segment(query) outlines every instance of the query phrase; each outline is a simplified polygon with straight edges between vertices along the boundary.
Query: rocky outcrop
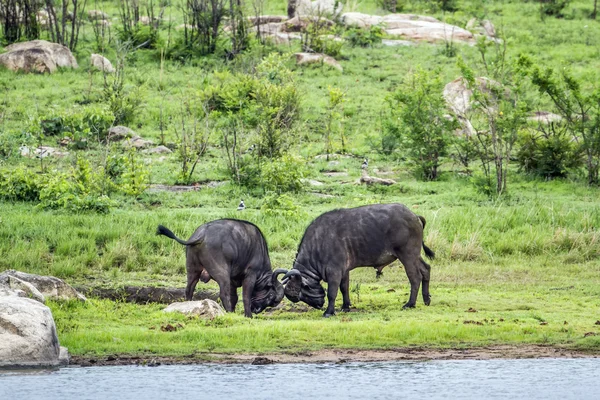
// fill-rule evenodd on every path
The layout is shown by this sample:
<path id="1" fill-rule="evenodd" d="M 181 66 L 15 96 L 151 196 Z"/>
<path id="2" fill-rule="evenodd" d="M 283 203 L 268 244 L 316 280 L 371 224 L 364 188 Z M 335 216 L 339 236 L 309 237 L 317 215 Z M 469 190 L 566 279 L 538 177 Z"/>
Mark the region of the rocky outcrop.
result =
<path id="1" fill-rule="evenodd" d="M 318 63 L 326 64 L 332 67 L 337 69 L 342 73 L 343 69 L 340 63 L 332 57 L 319 53 L 296 53 L 296 63 L 299 65 Z"/>
<path id="2" fill-rule="evenodd" d="M 41 303 L 45 303 L 45 297 L 34 285 L 30 283 L 13 276 L 4 273 L 0 275 L 0 286 L 5 290 L 10 290 L 15 291 L 15 294 L 22 297 L 26 297 L 31 298 Z"/>
<path id="3" fill-rule="evenodd" d="M 4 289 L 0 294 L 0 367 L 53 367 L 68 363 L 68 353 L 65 348 L 60 347 L 55 325 L 51 311 L 47 306 L 35 300 L 19 296 L 18 292 Z"/>
<path id="4" fill-rule="evenodd" d="M 389 186 L 397 183 L 396 182 L 396 181 L 392 179 L 387 179 L 369 176 L 366 171 L 363 170 L 361 177 L 359 180 L 359 183 L 369 185 L 380 185 Z"/>
<path id="5" fill-rule="evenodd" d="M 144 153 L 151 154 L 168 154 L 172 153 L 172 150 L 165 146 L 161 146 L 163 145 L 145 150 L 144 149 Z"/>
<path id="6" fill-rule="evenodd" d="M 91 54 L 91 59 L 90 61 L 92 66 L 96 69 L 103 72 L 109 73 L 113 73 L 116 71 L 115 70 L 113 66 L 109 60 L 101 55 L 97 54 Z"/>
<path id="7" fill-rule="evenodd" d="M 69 154 L 68 152 L 57 149 L 53 147 L 47 146 L 41 146 L 37 148 L 33 149 L 26 146 L 20 146 L 20 152 L 21 156 L 33 158 L 34 157 L 38 158 L 55 157 L 63 157 Z"/>
<path id="8" fill-rule="evenodd" d="M 248 22 L 253 25 L 260 25 L 268 23 L 280 23 L 285 21 L 289 18 L 288 17 L 284 15 L 263 15 L 259 16 L 251 16 L 247 18 Z"/>
<path id="9" fill-rule="evenodd" d="M 532 116 L 528 117 L 528 121 L 537 122 L 541 124 L 551 124 L 549 123 L 559 122 L 563 120 L 562 116 L 550 112 L 542 111 L 536 111 Z"/>
<path id="10" fill-rule="evenodd" d="M 474 129 L 469 119 L 469 113 L 472 109 L 472 100 L 473 91 L 467 87 L 467 83 L 463 77 L 459 77 L 445 86 L 443 92 L 443 96 L 449 108 L 457 118 L 465 135 L 470 136 L 474 134 Z M 485 77 L 478 77 L 475 80 L 481 91 L 490 93 L 491 87 L 501 85 L 497 82 Z"/>
<path id="11" fill-rule="evenodd" d="M 342 12 L 343 6 L 342 2 L 337 1 L 333 0 L 317 0 L 313 1 L 307 0 L 297 0 L 296 11 L 296 16 L 325 16 L 323 15 L 332 16 L 337 16 Z"/>
<path id="12" fill-rule="evenodd" d="M 131 129 L 127 127 L 123 126 L 115 126 L 110 128 L 107 132 L 107 139 L 110 141 L 120 141 L 128 138 L 137 137 L 136 133 Z"/>
<path id="13" fill-rule="evenodd" d="M 214 318 L 225 314 L 224 309 L 219 304 L 212 300 L 206 299 L 199 301 L 189 301 L 172 303 L 163 310 L 165 312 L 177 312 L 191 316 L 197 316 L 206 319 L 214 319 Z"/>
<path id="14" fill-rule="evenodd" d="M 68 48 L 59 44 L 48 42 L 44 40 L 35 40 L 33 41 L 12 44 L 6 47 L 7 52 L 0 55 L 0 64 L 13 71 L 18 71 L 44 73 L 52 73 L 56 71 L 58 67 L 71 68 L 79 68 L 76 60 Z"/>
<path id="15" fill-rule="evenodd" d="M 86 301 L 85 296 L 78 292 L 71 286 L 58 278 L 50 276 L 43 276 L 12 270 L 7 270 L 0 274 L 0 280 L 7 278 L 16 278 L 21 281 L 29 283 L 47 299 L 58 300 L 75 300 Z"/>
<path id="16" fill-rule="evenodd" d="M 144 139 L 141 137 L 136 135 L 125 141 L 124 140 L 123 145 L 124 147 L 128 148 L 145 149 L 154 146 L 154 144 L 152 141 Z"/>
<path id="17" fill-rule="evenodd" d="M 467 22 L 466 29 L 473 32 L 477 34 L 486 36 L 490 38 L 496 38 L 496 32 L 495 27 L 491 21 L 487 20 L 480 20 L 473 18 Z"/>
<path id="18" fill-rule="evenodd" d="M 110 18 L 108 14 L 102 11 L 98 10 L 88 10 L 87 13 L 89 19 L 92 20 L 107 20 Z"/>
<path id="19" fill-rule="evenodd" d="M 341 19 L 344 24 L 348 26 L 354 26 L 362 28 L 369 28 L 374 25 L 381 25 L 388 35 L 400 36 L 406 39 L 414 41 L 436 42 L 443 41 L 452 41 L 463 42 L 471 44 L 475 43 L 475 37 L 473 33 L 465 29 L 442 22 L 433 17 L 410 14 L 390 14 L 383 17 L 353 12 L 342 14 Z"/>

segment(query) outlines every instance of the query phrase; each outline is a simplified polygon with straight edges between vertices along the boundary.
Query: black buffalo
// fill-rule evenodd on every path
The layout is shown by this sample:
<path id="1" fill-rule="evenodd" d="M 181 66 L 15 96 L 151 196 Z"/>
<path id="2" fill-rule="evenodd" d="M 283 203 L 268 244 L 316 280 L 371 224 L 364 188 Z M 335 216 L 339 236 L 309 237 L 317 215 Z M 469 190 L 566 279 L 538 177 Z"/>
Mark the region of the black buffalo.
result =
<path id="1" fill-rule="evenodd" d="M 237 288 L 242 287 L 242 293 L 245 317 L 252 317 L 252 313 L 259 313 L 268 307 L 274 307 L 280 303 L 284 295 L 283 285 L 278 281 L 277 276 L 288 271 L 283 269 L 272 271 L 266 240 L 257 226 L 247 221 L 231 219 L 223 219 L 209 222 L 199 227 L 187 241 L 181 240 L 172 232 L 162 225 L 158 226 L 157 233 L 175 240 L 186 247 L 187 288 L 185 292 L 186 300 L 190 301 L 199 280 L 206 282 L 212 278 L 217 282 L 220 288 L 220 298 L 226 311 L 234 312 L 238 299 Z"/>
<path id="2" fill-rule="evenodd" d="M 284 276 L 285 294 L 288 299 L 294 302 L 302 301 L 316 308 L 322 308 L 325 301 L 325 292 L 319 281 L 328 282 L 327 296 L 329 304 L 323 316 L 334 315 L 337 292 L 340 288 L 343 296 L 342 311 L 350 311 L 349 285 L 349 272 L 354 268 L 364 266 L 374 267 L 379 271 L 397 259 L 402 262 L 411 285 L 410 299 L 403 307 L 415 307 L 419 287 L 422 283 L 424 304 L 430 305 L 429 283 L 430 279 L 430 266 L 421 258 L 421 246 L 429 258 L 434 258 L 434 252 L 423 243 L 424 218 L 415 214 L 402 204 L 379 204 L 331 211 L 321 215 L 308 226 L 301 241 L 293 268 Z"/>

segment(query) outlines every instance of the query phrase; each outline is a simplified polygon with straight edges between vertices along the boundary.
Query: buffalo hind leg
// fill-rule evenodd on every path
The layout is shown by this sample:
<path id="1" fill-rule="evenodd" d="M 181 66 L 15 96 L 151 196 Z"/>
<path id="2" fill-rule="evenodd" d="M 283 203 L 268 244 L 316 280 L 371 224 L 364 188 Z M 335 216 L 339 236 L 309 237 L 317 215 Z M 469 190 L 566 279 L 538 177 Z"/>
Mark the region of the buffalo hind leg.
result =
<path id="1" fill-rule="evenodd" d="M 421 285 L 423 278 L 420 254 L 409 254 L 401 253 L 397 255 L 399 259 L 405 267 L 405 271 L 409 280 L 411 286 L 410 297 L 408 302 L 404 304 L 403 308 L 415 308 L 419 289 Z"/>
<path id="2" fill-rule="evenodd" d="M 237 288 L 233 283 L 230 283 L 230 300 L 233 313 L 234 311 L 235 313 L 236 306 L 238 301 L 238 297 Z"/>
<path id="3" fill-rule="evenodd" d="M 345 312 L 349 312 L 350 310 L 351 304 L 349 292 L 349 272 L 350 271 L 346 272 L 342 278 L 340 288 L 343 296 L 343 300 L 342 311 Z"/>
<path id="4" fill-rule="evenodd" d="M 423 277 L 422 282 L 422 293 L 424 304 L 429 307 L 431 301 L 431 297 L 429 289 L 430 275 L 431 266 L 427 263 L 421 258 L 420 261 L 423 267 L 421 272 Z"/>

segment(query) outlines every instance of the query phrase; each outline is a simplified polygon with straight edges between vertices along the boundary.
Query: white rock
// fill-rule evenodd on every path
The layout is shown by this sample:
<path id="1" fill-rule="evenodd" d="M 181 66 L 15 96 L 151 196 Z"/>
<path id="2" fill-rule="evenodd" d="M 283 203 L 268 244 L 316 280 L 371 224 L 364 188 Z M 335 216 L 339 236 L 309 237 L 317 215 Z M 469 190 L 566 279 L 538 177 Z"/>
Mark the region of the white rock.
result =
<path id="1" fill-rule="evenodd" d="M 113 66 L 109 60 L 101 55 L 97 54 L 91 54 L 91 65 L 98 70 L 104 72 L 110 73 L 114 73 L 115 71 L 114 67 Z"/>
<path id="2" fill-rule="evenodd" d="M 178 312 L 186 315 L 197 316 L 207 319 L 212 319 L 225 314 L 224 309 L 219 304 L 212 300 L 208 299 L 197 301 L 189 301 L 172 303 L 163 310 L 165 312 Z"/>
<path id="3" fill-rule="evenodd" d="M 39 302 L 31 299 L 10 295 L 0 297 L 0 367 L 48 367 L 57 366 L 61 364 L 60 356 L 61 352 L 55 325 L 50 309 Z"/>
<path id="4" fill-rule="evenodd" d="M 43 276 L 12 270 L 8 270 L 0 274 L 0 279 L 7 276 L 17 278 L 22 281 L 27 282 L 34 286 L 46 299 L 59 300 L 76 300 L 85 301 L 87 300 L 85 296 L 78 292 L 72 287 L 60 279 L 52 276 Z"/>
<path id="5" fill-rule="evenodd" d="M 172 150 L 165 146 L 161 146 L 163 145 L 152 148 L 151 148 L 144 151 L 145 153 L 152 154 L 168 154 L 172 153 Z"/>
<path id="6" fill-rule="evenodd" d="M 342 73 L 343 69 L 340 63 L 332 57 L 319 53 L 296 53 L 296 63 L 299 65 L 317 63 L 323 63 L 333 67 L 337 69 Z"/>

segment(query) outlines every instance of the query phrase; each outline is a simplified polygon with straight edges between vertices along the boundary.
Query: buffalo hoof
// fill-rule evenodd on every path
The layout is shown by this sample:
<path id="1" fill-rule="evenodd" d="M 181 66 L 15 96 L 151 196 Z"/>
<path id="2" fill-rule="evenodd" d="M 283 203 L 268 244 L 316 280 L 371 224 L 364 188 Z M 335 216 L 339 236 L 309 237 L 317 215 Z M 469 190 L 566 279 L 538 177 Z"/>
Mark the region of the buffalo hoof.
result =
<path id="1" fill-rule="evenodd" d="M 426 296 L 428 297 L 424 297 L 424 304 L 427 306 L 429 306 L 431 302 L 431 296 Z"/>
<path id="2" fill-rule="evenodd" d="M 323 318 L 327 318 L 331 317 L 335 315 L 335 313 L 329 313 L 325 312 L 323 315 Z"/>
<path id="3" fill-rule="evenodd" d="M 342 310 L 342 312 L 347 312 L 345 313 L 350 312 L 351 312 L 351 311 L 350 307 L 343 307 Z"/>
<path id="4" fill-rule="evenodd" d="M 407 303 L 403 306 L 403 309 L 415 308 L 415 304 Z"/>

